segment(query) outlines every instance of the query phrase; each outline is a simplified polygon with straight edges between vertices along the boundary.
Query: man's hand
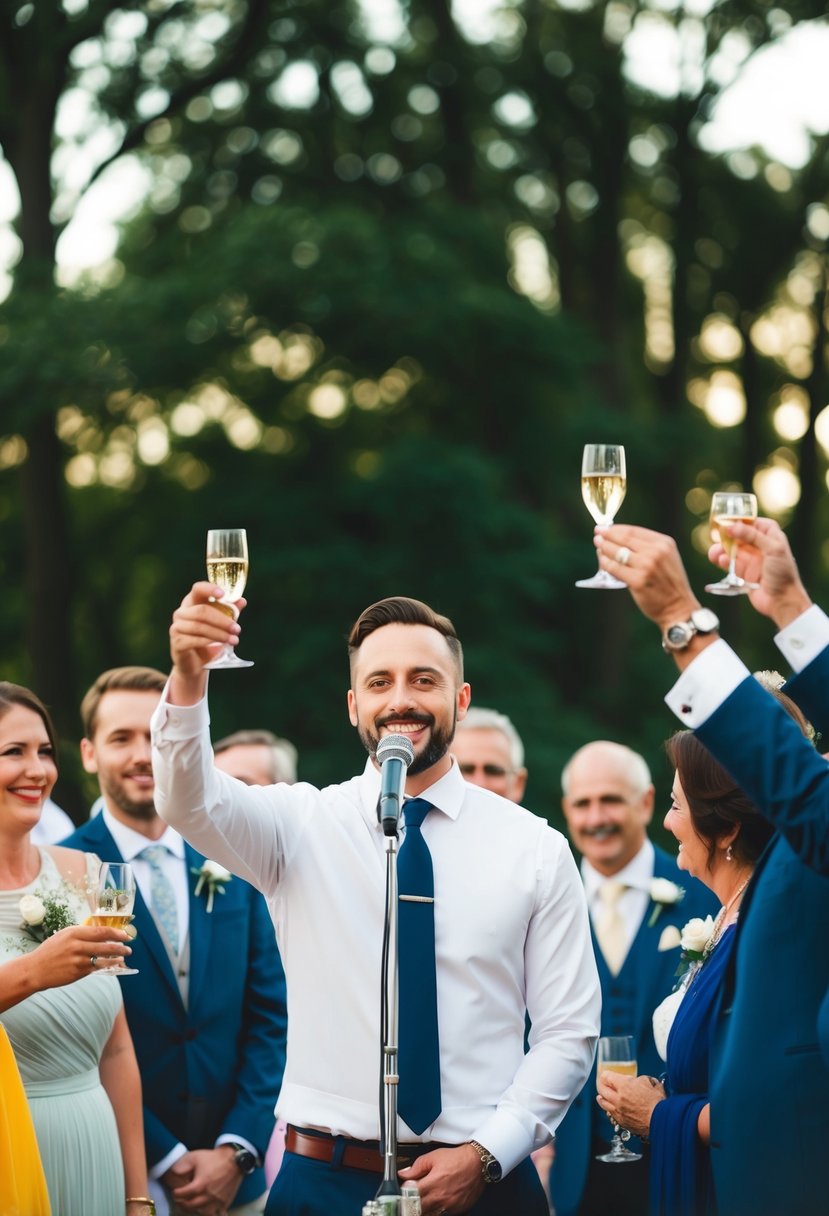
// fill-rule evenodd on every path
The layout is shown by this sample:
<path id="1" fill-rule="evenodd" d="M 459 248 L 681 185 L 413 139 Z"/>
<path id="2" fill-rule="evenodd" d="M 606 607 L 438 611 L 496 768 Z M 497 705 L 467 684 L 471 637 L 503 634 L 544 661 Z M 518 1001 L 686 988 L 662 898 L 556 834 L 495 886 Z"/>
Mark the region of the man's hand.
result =
<path id="1" fill-rule="evenodd" d="M 225 1216 L 236 1195 L 243 1177 L 234 1160 L 234 1149 L 230 1144 L 225 1144 L 213 1149 L 192 1150 L 180 1157 L 164 1175 L 161 1180 L 170 1191 L 177 1207 L 184 1211 L 194 1213 L 198 1216 Z"/>
<path id="2" fill-rule="evenodd" d="M 196 582 L 174 614 L 170 631 L 170 645 L 173 668 L 169 693 L 171 703 L 183 705 L 195 704 L 203 696 L 206 683 L 205 664 L 217 656 L 223 644 L 237 645 L 240 628 L 228 605 L 219 606 L 216 602 L 223 594 L 221 588 L 208 582 Z M 246 602 L 243 598 L 233 604 L 237 617 Z"/>
<path id="3" fill-rule="evenodd" d="M 654 1107 L 667 1096 L 664 1088 L 656 1078 L 646 1076 L 626 1077 L 605 1069 L 599 1075 L 597 1084 L 598 1092 L 597 1102 L 612 1121 L 636 1135 L 648 1137 Z"/>
<path id="4" fill-rule="evenodd" d="M 726 526 L 724 530 L 739 542 L 736 555 L 736 572 L 748 582 L 759 583 L 759 589 L 749 593 L 750 602 L 757 611 L 773 620 L 780 630 L 810 606 L 811 601 L 802 583 L 787 538 L 777 523 L 761 516 L 752 524 L 736 523 Z M 707 554 L 711 561 L 722 568 L 728 568 L 728 557 L 721 544 L 713 544 Z"/>
<path id="5" fill-rule="evenodd" d="M 417 1158 L 411 1167 L 400 1171 L 399 1176 L 401 1181 L 414 1180 L 419 1186 L 423 1216 L 438 1216 L 442 1213 L 447 1213 L 451 1216 L 467 1212 L 481 1196 L 486 1185 L 483 1179 L 479 1154 L 470 1144 L 464 1144 L 456 1148 L 438 1149 L 424 1154 Z"/>
<path id="6" fill-rule="evenodd" d="M 632 525 L 614 525 L 605 529 L 597 529 L 594 538 L 601 567 L 627 584 L 636 603 L 645 616 L 654 621 L 663 632 L 672 623 L 686 620 L 701 605 L 691 588 L 674 540 L 666 535 Z M 619 554 L 624 557 L 627 550 L 627 561 L 619 562 Z"/>

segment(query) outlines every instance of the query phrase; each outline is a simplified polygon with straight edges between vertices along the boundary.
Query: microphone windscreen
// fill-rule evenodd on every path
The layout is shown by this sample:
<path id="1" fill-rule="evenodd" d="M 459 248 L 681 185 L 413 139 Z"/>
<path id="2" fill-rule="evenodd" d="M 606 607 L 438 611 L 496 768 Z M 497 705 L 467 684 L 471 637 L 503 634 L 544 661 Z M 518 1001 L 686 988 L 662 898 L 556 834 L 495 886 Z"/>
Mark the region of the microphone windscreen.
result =
<path id="1" fill-rule="evenodd" d="M 404 735 L 395 733 L 385 735 L 380 741 L 375 753 L 377 762 L 381 764 L 388 759 L 398 759 L 408 768 L 414 760 L 414 748 L 412 742 Z"/>

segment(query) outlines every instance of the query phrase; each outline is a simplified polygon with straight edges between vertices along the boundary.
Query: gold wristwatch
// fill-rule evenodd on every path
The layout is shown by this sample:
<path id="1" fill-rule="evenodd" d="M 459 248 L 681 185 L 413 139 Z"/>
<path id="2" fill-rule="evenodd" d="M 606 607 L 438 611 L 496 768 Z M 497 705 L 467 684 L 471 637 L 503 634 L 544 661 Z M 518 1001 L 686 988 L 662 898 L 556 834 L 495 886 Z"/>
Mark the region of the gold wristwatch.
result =
<path id="1" fill-rule="evenodd" d="M 473 1140 L 469 1142 L 480 1158 L 482 1175 L 484 1182 L 488 1184 L 500 1181 L 502 1177 L 502 1169 L 500 1164 L 492 1153 L 477 1141 Z"/>

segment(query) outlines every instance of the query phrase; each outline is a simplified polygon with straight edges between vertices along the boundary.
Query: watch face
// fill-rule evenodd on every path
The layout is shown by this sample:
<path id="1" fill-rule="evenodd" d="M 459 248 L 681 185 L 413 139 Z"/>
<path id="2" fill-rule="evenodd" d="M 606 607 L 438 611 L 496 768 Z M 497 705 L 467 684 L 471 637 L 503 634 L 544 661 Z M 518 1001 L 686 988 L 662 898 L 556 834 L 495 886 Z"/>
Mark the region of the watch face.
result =
<path id="1" fill-rule="evenodd" d="M 487 1175 L 491 1181 L 495 1182 L 500 1181 L 502 1174 L 502 1170 L 498 1161 L 493 1158 L 487 1162 L 485 1167 Z"/>
<path id="2" fill-rule="evenodd" d="M 680 624 L 674 624 L 667 629 L 666 637 L 669 644 L 675 647 L 681 647 L 687 644 L 691 637 L 691 633 L 687 626 Z"/>

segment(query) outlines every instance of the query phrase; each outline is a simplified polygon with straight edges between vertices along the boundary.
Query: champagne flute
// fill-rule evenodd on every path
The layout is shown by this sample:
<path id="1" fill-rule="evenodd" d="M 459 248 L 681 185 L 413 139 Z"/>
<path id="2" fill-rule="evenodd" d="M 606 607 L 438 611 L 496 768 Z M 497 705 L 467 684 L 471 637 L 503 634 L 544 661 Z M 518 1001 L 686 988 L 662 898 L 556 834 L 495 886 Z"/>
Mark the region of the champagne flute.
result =
<path id="1" fill-rule="evenodd" d="M 92 925 L 123 929 L 132 922 L 135 896 L 135 881 L 131 864 L 106 862 L 100 866 L 94 897 L 94 908 L 90 921 Z M 127 966 L 123 958 L 96 968 L 98 972 L 115 974 L 120 976 L 138 974 L 137 969 Z"/>
<path id="2" fill-rule="evenodd" d="M 627 1036 L 608 1036 L 599 1038 L 596 1076 L 597 1082 L 602 1071 L 611 1071 L 630 1076 L 637 1076 L 637 1067 L 634 1036 Z M 614 1122 L 614 1136 L 609 1153 L 596 1155 L 597 1160 L 610 1163 L 626 1163 L 641 1159 L 642 1154 L 632 1152 L 625 1146 L 624 1141 L 630 1138 L 630 1133 Z"/>
<path id="3" fill-rule="evenodd" d="M 740 491 L 722 491 L 713 493 L 710 514 L 710 527 L 712 540 L 721 542 L 729 558 L 729 568 L 725 577 L 718 582 L 706 585 L 705 590 L 710 593 L 727 596 L 746 594 L 758 588 L 759 584 L 748 582 L 736 574 L 736 560 L 739 543 L 724 531 L 724 526 L 735 523 L 752 523 L 757 517 L 757 501 L 754 494 Z"/>
<path id="4" fill-rule="evenodd" d="M 624 499 L 626 491 L 626 468 L 624 447 L 616 444 L 586 444 L 583 451 L 581 478 L 581 487 L 584 503 L 598 525 L 605 526 L 611 525 Z M 600 567 L 596 575 L 576 582 L 576 587 L 603 589 L 626 589 L 626 584 L 616 578 Z"/>
<path id="5" fill-rule="evenodd" d="M 235 618 L 236 614 L 231 602 L 240 598 L 245 588 L 249 566 L 246 533 L 245 529 L 219 529 L 207 531 L 206 559 L 208 579 L 223 589 L 223 599 L 213 601 L 221 610 Z M 205 664 L 205 669 L 236 668 L 250 667 L 254 664 L 237 656 L 233 647 L 226 643 L 215 659 Z"/>

